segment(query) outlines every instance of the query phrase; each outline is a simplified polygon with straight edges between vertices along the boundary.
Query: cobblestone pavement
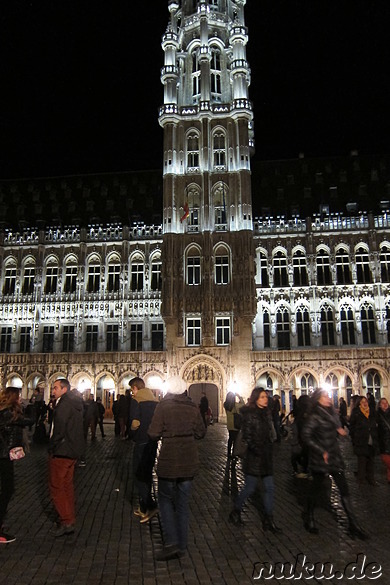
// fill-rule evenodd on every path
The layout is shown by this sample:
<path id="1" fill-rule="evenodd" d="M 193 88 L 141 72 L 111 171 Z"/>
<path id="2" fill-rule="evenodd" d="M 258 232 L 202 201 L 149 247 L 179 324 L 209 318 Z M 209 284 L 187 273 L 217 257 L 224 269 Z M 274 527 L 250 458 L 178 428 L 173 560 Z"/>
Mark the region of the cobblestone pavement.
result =
<path id="1" fill-rule="evenodd" d="M 337 496 L 332 489 L 332 508 L 321 507 L 317 512 L 320 535 L 311 535 L 302 528 L 302 504 L 309 480 L 293 478 L 291 474 L 289 441 L 285 440 L 275 447 L 276 522 L 284 531 L 279 536 L 263 532 L 259 512 L 259 496 L 247 504 L 243 513 L 244 526 L 236 528 L 227 521 L 233 497 L 242 484 L 243 479 L 239 464 L 235 467 L 226 463 L 227 432 L 224 424 L 209 426 L 207 436 L 199 445 L 202 467 L 195 481 L 192 495 L 188 554 L 179 560 L 157 562 L 154 555 L 162 546 L 161 529 L 158 516 L 142 526 L 131 511 L 137 503 L 131 474 L 132 444 L 114 437 L 113 426 L 106 424 L 106 439 L 98 437 L 94 442 L 88 441 L 87 466 L 76 470 L 77 516 L 77 530 L 75 535 L 54 539 L 49 533 L 54 517 L 48 496 L 46 446 L 31 445 L 31 454 L 16 464 L 16 492 L 9 507 L 7 526 L 17 537 L 16 542 L 0 546 L 0 585 L 126 585 L 182 585 L 246 585 L 250 583 L 286 583 L 279 572 L 269 579 L 256 579 L 259 575 L 259 562 L 294 562 L 298 554 L 306 555 L 307 562 L 330 562 L 341 572 L 347 564 L 356 562 L 358 555 L 366 555 L 366 561 L 381 564 L 382 576 L 374 580 L 365 577 L 357 582 L 389 583 L 390 574 L 389 503 L 390 491 L 381 462 L 377 460 L 377 487 L 358 488 L 353 473 L 356 464 L 348 438 L 343 446 L 347 467 L 347 474 L 358 516 L 371 535 L 370 541 L 352 540 L 347 534 L 344 514 L 341 510 Z M 342 578 L 330 577 L 329 571 L 323 579 L 311 579 L 306 582 L 352 583 L 351 565 Z M 297 568 L 294 574 L 296 583 L 306 583 L 305 573 L 301 579 Z"/>

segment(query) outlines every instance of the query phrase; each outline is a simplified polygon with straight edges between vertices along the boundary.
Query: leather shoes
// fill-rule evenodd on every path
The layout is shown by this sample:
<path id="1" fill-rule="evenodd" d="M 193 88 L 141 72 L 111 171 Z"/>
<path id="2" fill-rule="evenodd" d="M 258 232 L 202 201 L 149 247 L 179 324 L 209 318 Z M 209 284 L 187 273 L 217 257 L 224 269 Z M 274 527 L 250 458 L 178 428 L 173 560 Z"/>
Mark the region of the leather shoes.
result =
<path id="1" fill-rule="evenodd" d="M 61 524 L 55 526 L 50 530 L 50 534 L 55 537 L 61 537 L 65 535 L 69 535 L 74 533 L 75 528 L 74 525 L 65 525 Z"/>
<path id="2" fill-rule="evenodd" d="M 185 552 L 180 549 L 179 549 L 177 545 L 171 544 L 173 545 L 168 545 L 164 546 L 161 552 L 156 554 L 156 560 L 159 561 L 166 561 L 182 557 L 184 553 Z"/>

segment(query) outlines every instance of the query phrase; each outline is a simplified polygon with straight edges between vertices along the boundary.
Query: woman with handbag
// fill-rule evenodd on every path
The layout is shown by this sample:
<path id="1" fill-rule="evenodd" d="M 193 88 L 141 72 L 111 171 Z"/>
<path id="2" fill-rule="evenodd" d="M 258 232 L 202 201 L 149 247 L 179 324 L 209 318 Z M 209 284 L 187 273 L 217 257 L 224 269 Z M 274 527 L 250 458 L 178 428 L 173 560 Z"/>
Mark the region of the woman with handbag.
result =
<path id="1" fill-rule="evenodd" d="M 19 397 L 20 388 L 10 387 L 6 387 L 0 394 L 0 483 L 1 487 L 0 496 L 0 544 L 9 543 L 14 541 L 15 537 L 8 534 L 4 531 L 3 524 L 7 510 L 8 505 L 14 491 L 14 460 L 24 456 L 23 443 L 23 433 L 24 419 Z"/>
<path id="2" fill-rule="evenodd" d="M 238 396 L 232 392 L 228 392 L 224 404 L 226 415 L 227 428 L 229 436 L 228 440 L 227 451 L 227 455 L 228 459 L 232 459 L 233 455 L 234 445 L 236 441 L 239 430 L 239 428 L 237 425 L 237 421 L 241 418 L 240 411 L 244 405 L 244 401 L 242 397 Z"/>
<path id="3" fill-rule="evenodd" d="M 242 419 L 241 431 L 247 446 L 247 451 L 243 463 L 243 469 L 245 476 L 245 486 L 238 495 L 234 503 L 234 508 L 229 516 L 229 521 L 236 525 L 242 524 L 241 513 L 244 503 L 256 490 L 259 478 L 261 476 L 263 487 L 263 504 L 264 508 L 263 529 L 276 533 L 282 532 L 275 524 L 273 519 L 274 497 L 273 464 L 273 442 L 277 439 L 270 410 L 268 406 L 268 394 L 263 388 L 255 388 L 252 392 L 247 404 L 241 409 Z"/>

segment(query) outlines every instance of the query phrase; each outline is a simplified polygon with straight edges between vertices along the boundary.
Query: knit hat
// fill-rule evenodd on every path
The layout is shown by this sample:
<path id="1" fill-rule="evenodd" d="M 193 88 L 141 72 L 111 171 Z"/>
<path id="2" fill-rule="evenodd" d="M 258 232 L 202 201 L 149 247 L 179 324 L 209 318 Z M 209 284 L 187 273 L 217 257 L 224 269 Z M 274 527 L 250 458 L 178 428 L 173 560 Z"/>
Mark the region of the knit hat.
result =
<path id="1" fill-rule="evenodd" d="M 174 376 L 169 378 L 168 378 L 164 385 L 164 392 L 167 393 L 178 395 L 182 394 L 187 390 L 187 386 L 184 380 L 178 376 Z"/>

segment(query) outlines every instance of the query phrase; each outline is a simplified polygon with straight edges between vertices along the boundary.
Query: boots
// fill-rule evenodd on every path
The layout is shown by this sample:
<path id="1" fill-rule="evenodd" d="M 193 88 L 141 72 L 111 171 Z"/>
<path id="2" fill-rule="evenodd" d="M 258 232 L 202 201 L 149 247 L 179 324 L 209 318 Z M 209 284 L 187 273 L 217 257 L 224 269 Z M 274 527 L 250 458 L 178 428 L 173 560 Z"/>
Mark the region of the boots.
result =
<path id="1" fill-rule="evenodd" d="M 264 517 L 263 522 L 263 530 L 266 531 L 268 530 L 275 534 L 279 534 L 283 532 L 282 531 L 275 523 L 272 515 L 268 515 Z"/>
<path id="2" fill-rule="evenodd" d="M 347 497 L 343 497 L 342 500 L 343 506 L 347 515 L 349 523 L 348 531 L 350 536 L 354 539 L 356 537 L 361 540 L 368 540 L 369 536 L 363 529 L 360 525 L 355 515 L 353 510 L 351 501 L 349 496 Z"/>
<path id="3" fill-rule="evenodd" d="M 304 527 L 309 533 L 314 534 L 318 534 L 319 532 L 318 528 L 317 528 L 314 516 L 314 507 L 310 504 L 309 504 L 303 514 L 304 526 Z"/>
<path id="4" fill-rule="evenodd" d="M 233 525 L 238 526 L 242 525 L 243 523 L 241 518 L 241 514 L 240 510 L 234 509 L 233 509 L 229 515 L 228 519 Z"/>

